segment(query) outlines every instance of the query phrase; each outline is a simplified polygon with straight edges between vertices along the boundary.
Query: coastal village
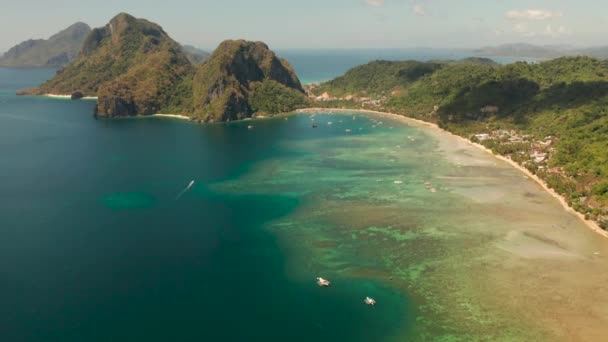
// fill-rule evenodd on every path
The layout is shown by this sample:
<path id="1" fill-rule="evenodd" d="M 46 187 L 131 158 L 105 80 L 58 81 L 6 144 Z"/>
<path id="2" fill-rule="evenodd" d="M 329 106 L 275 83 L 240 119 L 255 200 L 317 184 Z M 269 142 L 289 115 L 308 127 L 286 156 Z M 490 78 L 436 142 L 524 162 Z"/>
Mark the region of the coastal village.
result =
<path id="1" fill-rule="evenodd" d="M 551 160 L 557 151 L 556 145 L 560 138 L 552 136 L 546 136 L 539 139 L 515 130 L 494 130 L 488 133 L 478 133 L 468 137 L 471 141 L 482 145 L 524 167 L 542 180 L 551 188 L 565 197 L 570 207 L 584 215 L 585 219 L 597 221 L 602 229 L 607 229 L 608 215 L 608 208 L 603 207 L 586 195 L 589 190 L 575 186 L 571 176 L 560 167 L 552 166 Z M 566 185 L 569 185 L 570 189 L 566 190 Z"/>
<path id="2" fill-rule="evenodd" d="M 556 150 L 553 146 L 557 138 L 548 136 L 540 140 L 535 140 L 531 135 L 522 133 L 514 130 L 495 130 L 488 133 L 473 134 L 470 138 L 473 142 L 478 142 L 484 145 L 497 146 L 515 146 L 517 151 L 513 153 L 504 155 L 508 158 L 516 161 L 531 170 L 545 170 L 550 173 L 563 174 L 563 170 L 559 167 L 549 168 L 547 166 L 551 157 Z"/>
<path id="3" fill-rule="evenodd" d="M 378 108 L 385 104 L 388 99 L 385 95 L 377 98 L 367 97 L 361 97 L 352 95 L 348 95 L 343 97 L 337 97 L 331 96 L 326 92 L 318 96 L 313 93 L 314 90 L 319 87 L 319 84 L 310 84 L 305 87 L 305 90 L 309 98 L 315 101 L 322 102 L 345 101 L 350 101 L 354 102 L 358 104 L 362 107 L 373 107 Z"/>

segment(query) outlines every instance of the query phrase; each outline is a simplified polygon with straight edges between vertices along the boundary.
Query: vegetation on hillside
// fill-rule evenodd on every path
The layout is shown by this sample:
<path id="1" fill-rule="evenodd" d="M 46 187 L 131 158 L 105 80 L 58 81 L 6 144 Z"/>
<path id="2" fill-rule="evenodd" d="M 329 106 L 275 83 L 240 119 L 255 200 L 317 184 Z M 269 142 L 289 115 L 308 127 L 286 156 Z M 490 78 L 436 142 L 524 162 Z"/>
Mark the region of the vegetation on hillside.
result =
<path id="1" fill-rule="evenodd" d="M 193 79 L 193 100 L 195 117 L 207 121 L 223 121 L 243 119 L 249 117 L 256 111 L 249 102 L 249 98 L 253 91 L 254 85 L 259 82 L 274 81 L 274 84 L 267 83 L 261 86 L 254 100 L 259 110 L 263 110 L 268 114 L 275 114 L 279 110 L 289 111 L 296 108 L 288 105 L 296 100 L 291 99 L 275 106 L 270 106 L 271 98 L 265 99 L 261 96 L 276 96 L 266 91 L 271 87 L 284 93 L 288 94 L 279 84 L 296 92 L 289 92 L 290 96 L 281 96 L 281 98 L 300 96 L 303 102 L 305 98 L 304 91 L 294 71 L 286 61 L 278 58 L 264 43 L 239 40 L 224 41 L 214 52 L 207 62 L 198 68 Z"/>
<path id="2" fill-rule="evenodd" d="M 105 27 L 94 29 L 85 40 L 79 57 L 71 64 L 58 72 L 56 76 L 30 92 L 36 94 L 70 94 L 77 91 L 87 96 L 98 96 L 97 114 L 111 116 L 124 115 L 147 114 L 163 111 L 173 100 L 173 86 L 192 73 L 192 67 L 179 46 L 157 24 L 122 13 L 113 18 Z"/>
<path id="3" fill-rule="evenodd" d="M 259 113 L 264 115 L 290 112 L 296 109 L 303 108 L 310 104 L 307 98 L 302 96 L 302 93 L 296 89 L 290 88 L 272 80 L 266 80 L 266 81 L 252 83 L 249 101 L 251 108 L 254 113 Z"/>
<path id="4" fill-rule="evenodd" d="M 441 67 L 441 64 L 432 62 L 428 63 L 413 61 L 394 62 L 384 61 L 377 61 L 365 65 L 356 67 L 350 70 L 344 75 L 322 85 L 317 91 L 321 93 L 329 89 L 332 95 L 337 96 L 343 96 L 348 94 L 369 95 L 384 95 L 393 91 L 397 92 L 410 85 L 422 77 L 433 73 Z"/>
<path id="5" fill-rule="evenodd" d="M 188 115 L 194 119 L 208 121 L 226 121 L 248 118 L 257 110 L 270 114 L 299 108 L 306 99 L 302 86 L 290 65 L 276 56 L 263 42 L 227 41 L 221 44 L 212 55 L 199 66 L 192 65 L 208 57 L 192 47 L 183 47 L 168 36 L 160 26 L 144 19 L 138 19 L 123 12 L 113 18 L 105 27 L 94 29 L 84 41 L 79 57 L 71 64 L 58 72 L 55 77 L 36 88 L 19 92 L 21 94 L 67 94 L 80 93 L 86 96 L 98 96 L 96 115 L 109 117 L 161 113 L 172 113 Z M 259 82 L 263 84 L 255 96 L 256 106 L 249 104 L 249 97 L 253 90 L 253 86 Z"/>

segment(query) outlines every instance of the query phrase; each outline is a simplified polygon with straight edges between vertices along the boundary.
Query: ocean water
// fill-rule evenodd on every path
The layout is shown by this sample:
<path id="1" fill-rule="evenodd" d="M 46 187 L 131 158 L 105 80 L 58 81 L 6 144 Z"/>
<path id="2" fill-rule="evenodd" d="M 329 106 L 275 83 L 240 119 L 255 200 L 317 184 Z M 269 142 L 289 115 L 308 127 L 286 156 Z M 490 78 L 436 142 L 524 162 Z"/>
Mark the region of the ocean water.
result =
<path id="1" fill-rule="evenodd" d="M 197 126 L 177 120 L 156 119 L 103 121 L 92 118 L 93 102 L 13 96 L 16 89 L 34 85 L 52 75 L 52 70 L 22 70 L 0 69 L 0 201 L 0 303 L 0 334 L 3 341 L 122 341 L 213 340 L 251 341 L 264 340 L 376 340 L 393 334 L 414 317 L 408 297 L 387 285 L 369 278 L 325 274 L 323 269 L 304 269 L 296 277 L 288 277 L 287 254 L 267 225 L 297 210 L 303 198 L 290 193 L 271 195 L 245 191 L 241 193 L 217 191 L 215 184 L 241 178 L 262 159 L 293 156 L 297 153 L 285 147 L 287 141 L 315 139 L 302 117 L 289 122 L 271 121 L 258 124 L 255 130 L 247 130 L 247 124 Z M 336 285 L 326 289 L 317 287 L 315 277 L 328 276 Z M 369 295 L 384 303 L 374 308 L 367 307 L 362 300 Z M 177 200 L 177 195 L 193 179 L 197 183 Z M 292 131 L 305 129 L 296 137 Z"/>
<path id="2" fill-rule="evenodd" d="M 608 296 L 602 285 L 608 283 L 608 242 L 591 231 L 536 184 L 510 166 L 448 134 L 411 122 L 354 112 L 340 114 L 324 112 L 290 115 L 246 122 L 201 125 L 179 120 L 154 118 L 98 121 L 92 117 L 93 102 L 14 96 L 15 89 L 31 86 L 53 75 L 53 70 L 0 69 L 0 333 L 5 341 L 194 341 L 312 341 L 469 341 L 478 340 L 513 341 L 600 341 L 606 336 Z M 318 275 L 332 280 L 332 287 L 320 288 L 314 283 Z M 369 295 L 379 303 L 371 308 L 362 302 Z M 195 186 L 178 198 L 192 179 Z"/>

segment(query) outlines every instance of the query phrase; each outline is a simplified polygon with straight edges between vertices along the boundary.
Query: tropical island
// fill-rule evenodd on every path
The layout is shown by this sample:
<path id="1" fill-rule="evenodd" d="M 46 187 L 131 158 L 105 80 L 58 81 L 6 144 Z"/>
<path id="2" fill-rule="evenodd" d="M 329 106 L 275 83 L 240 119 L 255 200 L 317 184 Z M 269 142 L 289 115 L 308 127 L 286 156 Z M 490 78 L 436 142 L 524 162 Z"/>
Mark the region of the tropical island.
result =
<path id="1" fill-rule="evenodd" d="M 223 42 L 202 65 L 195 65 L 180 45 L 176 42 L 157 24 L 122 13 L 114 17 L 106 26 L 92 30 L 85 40 L 79 55 L 72 63 L 59 71 L 55 77 L 36 88 L 22 91 L 18 94 L 42 95 L 47 94 L 70 95 L 74 98 L 97 97 L 96 115 L 102 117 L 118 117 L 167 113 L 189 116 L 192 120 L 209 122 L 245 119 L 256 113 L 272 114 L 289 111 L 299 106 L 304 106 L 306 98 L 302 86 L 288 62 L 277 57 L 264 43 L 233 40 Z"/>
<path id="2" fill-rule="evenodd" d="M 278 114 L 309 107 L 360 109 L 388 112 L 437 124 L 441 128 L 480 144 L 526 168 L 565 198 L 569 206 L 604 229 L 608 229 L 608 156 L 607 119 L 604 108 L 608 97 L 608 63 L 589 57 L 565 57 L 536 64 L 521 62 L 502 66 L 487 58 L 471 58 L 455 61 L 376 61 L 354 68 L 332 81 L 307 86 L 305 91 L 290 64 L 279 57 L 264 43 L 232 40 L 222 42 L 208 58 L 193 59 L 185 48 L 175 41 L 157 24 L 122 13 L 114 17 L 106 26 L 92 30 L 86 38 L 77 58 L 54 77 L 38 87 L 18 92 L 33 95 L 55 94 L 97 98 L 95 113 L 98 117 L 119 117 L 160 114 L 178 115 L 200 122 L 221 122 Z"/>
<path id="3" fill-rule="evenodd" d="M 62 67 L 73 61 L 77 56 L 85 38 L 86 38 L 92 29 L 86 24 L 81 22 L 77 22 L 46 39 L 30 39 L 22 42 L 16 45 L 0 56 L 0 67 Z"/>
<path id="4" fill-rule="evenodd" d="M 608 292 L 602 287 L 608 280 L 608 126 L 605 102 L 608 98 L 608 63 L 599 55 L 571 50 L 565 55 L 556 46 L 510 44 L 478 51 L 438 47 L 426 56 L 408 49 L 395 53 L 390 44 L 411 45 L 436 30 L 432 44 L 453 44 L 462 37 L 480 44 L 499 44 L 515 38 L 487 39 L 487 28 L 510 28 L 522 19 L 496 21 L 510 4 L 480 6 L 486 22 L 476 21 L 478 38 L 461 32 L 471 21 L 443 20 L 463 7 L 446 3 L 410 14 L 418 31 L 366 25 L 376 15 L 393 15 L 398 2 L 360 1 L 343 20 L 344 4 L 323 3 L 323 16 L 337 26 L 316 25 L 320 7 L 305 2 L 295 17 L 276 14 L 291 9 L 243 2 L 238 7 L 203 4 L 145 6 L 146 15 L 163 20 L 164 26 L 123 12 L 106 21 L 125 4 L 107 4 L 97 12 L 87 4 L 78 4 L 43 23 L 54 32 L 58 20 L 100 22 L 61 53 L 63 38 L 20 44 L 8 54 L 24 67 L 0 67 L 0 146 L 3 150 L 0 192 L 7 199 L 0 209 L 2 266 L 3 340 L 50 341 L 130 340 L 313 341 L 603 341 L 606 337 Z M 16 2 L 23 23 L 2 42 L 8 47 L 31 36 L 31 10 Z M 529 19 L 539 27 L 558 22 L 562 12 L 521 11 L 511 16 L 553 16 L 552 20 Z M 543 55 L 539 60 L 506 64 L 530 54 Z M 555 41 L 540 35 L 528 43 L 547 44 Z M 268 39 L 276 53 L 265 42 L 237 39 L 244 36 Z M 315 49 L 330 41 L 336 49 Z M 403 12 L 393 22 L 404 25 Z"/>

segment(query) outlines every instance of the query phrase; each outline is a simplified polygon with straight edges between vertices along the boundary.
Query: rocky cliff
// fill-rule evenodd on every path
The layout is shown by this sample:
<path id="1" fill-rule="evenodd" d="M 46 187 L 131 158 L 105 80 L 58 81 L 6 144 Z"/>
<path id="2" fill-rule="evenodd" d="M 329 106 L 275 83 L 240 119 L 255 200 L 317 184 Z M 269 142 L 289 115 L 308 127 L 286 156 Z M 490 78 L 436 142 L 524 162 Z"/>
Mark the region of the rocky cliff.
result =
<path id="1" fill-rule="evenodd" d="M 276 100 L 280 100 L 281 95 L 298 96 L 299 93 L 304 98 L 304 91 L 295 73 L 288 62 L 279 58 L 263 42 L 252 42 L 241 40 L 230 40 L 222 42 L 206 63 L 197 69 L 192 83 L 193 91 L 193 103 L 195 115 L 205 121 L 223 121 L 243 119 L 251 116 L 254 111 L 249 101 L 258 83 L 273 82 L 276 90 Z"/>
<path id="2" fill-rule="evenodd" d="M 96 115 L 110 117 L 171 113 L 187 115 L 202 121 L 227 121 L 247 118 L 256 112 L 271 114 L 289 111 L 306 105 L 306 97 L 298 79 L 288 62 L 277 57 L 264 43 L 239 40 L 222 42 L 208 60 L 198 67 L 193 66 L 182 46 L 173 40 L 157 24 L 122 13 L 112 19 L 105 27 L 93 29 L 84 41 L 78 58 L 64 69 L 59 71 L 55 77 L 36 88 L 20 91 L 19 94 L 79 94 L 75 98 L 83 96 L 97 96 Z"/>
<path id="3" fill-rule="evenodd" d="M 97 115 L 113 117 L 156 113 L 172 105 L 175 95 L 172 91 L 176 85 L 192 75 L 192 66 L 183 52 L 180 45 L 171 39 L 159 25 L 143 19 L 138 19 L 128 14 L 122 13 L 113 18 L 105 27 L 93 29 L 84 41 L 81 52 L 76 60 L 58 73 L 55 77 L 37 88 L 29 90 L 28 94 L 71 94 L 78 91 L 87 96 L 98 96 L 98 103 L 96 109 Z"/>

